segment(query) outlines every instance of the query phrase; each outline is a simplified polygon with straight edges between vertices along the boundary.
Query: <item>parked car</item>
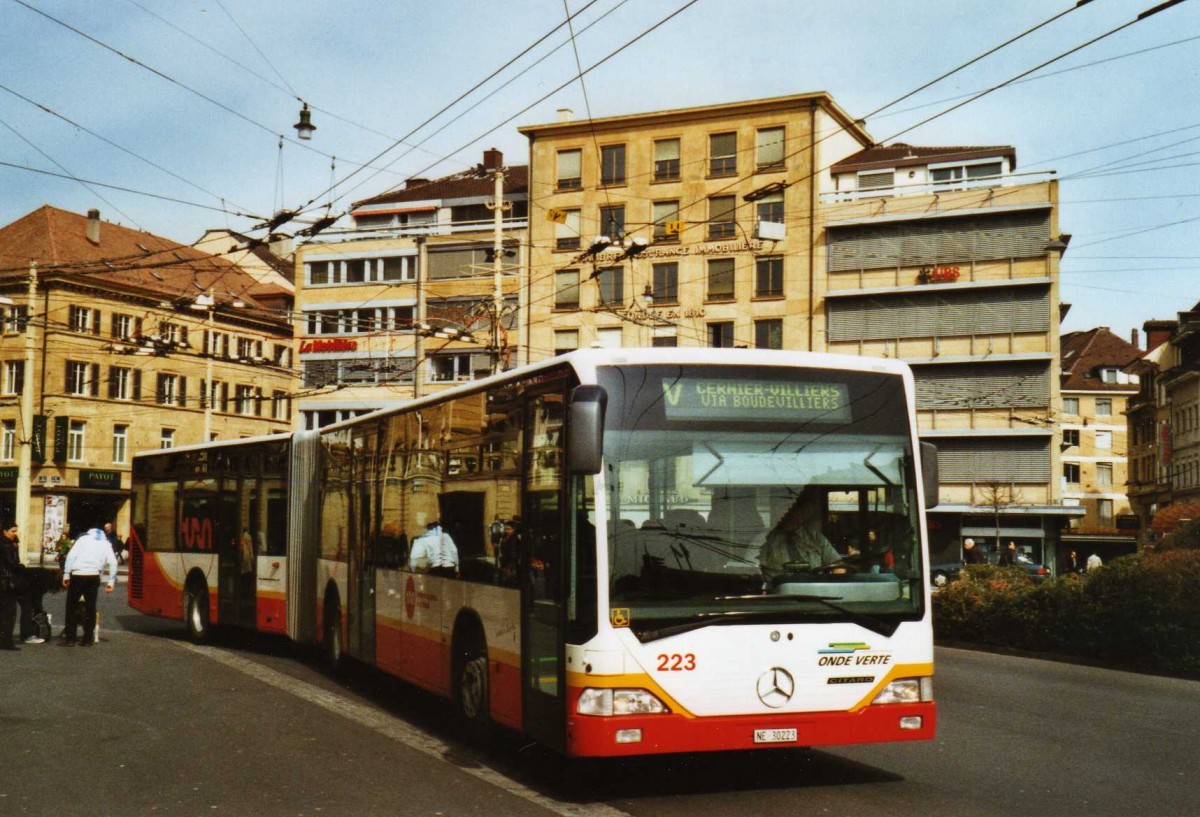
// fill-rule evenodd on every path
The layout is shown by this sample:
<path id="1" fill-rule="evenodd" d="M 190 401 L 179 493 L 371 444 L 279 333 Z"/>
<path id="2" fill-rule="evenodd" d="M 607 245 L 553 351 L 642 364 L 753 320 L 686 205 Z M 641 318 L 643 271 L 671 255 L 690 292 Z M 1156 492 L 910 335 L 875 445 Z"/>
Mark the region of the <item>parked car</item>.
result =
<path id="1" fill-rule="evenodd" d="M 961 562 L 948 562 L 944 563 L 934 564 L 930 566 L 930 581 L 933 586 L 939 588 L 958 578 L 961 574 L 963 566 Z"/>
<path id="2" fill-rule="evenodd" d="M 1050 571 L 1042 564 L 1033 562 L 1031 558 L 1023 553 L 1018 553 L 1016 557 L 1017 565 L 1024 569 L 1029 577 L 1035 582 L 1041 582 L 1050 577 Z"/>

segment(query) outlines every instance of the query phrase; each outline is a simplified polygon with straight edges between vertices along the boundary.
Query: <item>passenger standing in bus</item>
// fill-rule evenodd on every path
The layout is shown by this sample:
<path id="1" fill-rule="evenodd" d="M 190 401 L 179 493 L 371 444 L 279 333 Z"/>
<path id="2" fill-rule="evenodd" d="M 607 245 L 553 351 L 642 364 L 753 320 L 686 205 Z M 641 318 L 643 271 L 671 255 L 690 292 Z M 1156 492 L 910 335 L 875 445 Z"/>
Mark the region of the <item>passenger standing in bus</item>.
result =
<path id="1" fill-rule="evenodd" d="M 502 533 L 498 545 L 498 560 L 500 583 L 507 586 L 513 586 L 517 584 L 521 537 L 518 531 L 514 520 L 508 520 L 503 523 Z"/>
<path id="2" fill-rule="evenodd" d="M 439 521 L 435 520 L 428 523 L 425 532 L 413 540 L 409 563 L 409 569 L 452 578 L 457 574 L 458 560 L 457 548 L 451 536 L 441 528 Z"/>

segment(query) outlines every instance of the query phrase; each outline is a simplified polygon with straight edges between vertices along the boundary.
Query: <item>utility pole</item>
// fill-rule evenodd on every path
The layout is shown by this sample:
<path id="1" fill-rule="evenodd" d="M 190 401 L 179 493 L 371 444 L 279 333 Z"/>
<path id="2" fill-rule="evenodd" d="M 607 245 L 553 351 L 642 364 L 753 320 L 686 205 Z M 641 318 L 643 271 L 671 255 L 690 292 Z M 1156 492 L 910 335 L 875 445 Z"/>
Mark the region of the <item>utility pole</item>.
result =
<path id="1" fill-rule="evenodd" d="M 15 521 L 19 528 L 21 560 L 25 564 L 29 554 L 33 533 L 31 522 L 32 484 L 32 452 L 34 440 L 34 373 L 36 342 L 32 317 L 37 295 L 37 261 L 31 261 L 28 272 L 27 285 L 27 305 L 24 317 L 24 358 L 20 407 L 22 428 L 19 443 L 18 475 L 15 498 Z M 37 551 L 41 554 L 41 543 L 37 542 Z"/>
<path id="2" fill-rule="evenodd" d="M 498 374 L 501 370 L 504 354 L 501 342 L 501 322 L 504 303 L 502 284 L 504 252 L 503 235 L 503 221 L 505 208 L 504 193 L 505 169 L 503 165 L 503 154 L 494 148 L 484 152 L 484 172 L 492 172 L 494 184 L 493 202 L 487 206 L 493 211 L 493 280 L 494 284 L 491 329 L 491 351 L 492 363 L 491 374 Z"/>

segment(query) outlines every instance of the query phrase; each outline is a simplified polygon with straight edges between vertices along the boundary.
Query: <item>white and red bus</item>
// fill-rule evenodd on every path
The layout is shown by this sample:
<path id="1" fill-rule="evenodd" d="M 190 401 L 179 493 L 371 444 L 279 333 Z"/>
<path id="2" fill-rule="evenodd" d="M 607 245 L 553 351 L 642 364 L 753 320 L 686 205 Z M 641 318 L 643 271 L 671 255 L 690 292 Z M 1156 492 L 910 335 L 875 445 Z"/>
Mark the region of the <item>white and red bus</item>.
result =
<path id="1" fill-rule="evenodd" d="M 135 458 L 130 605 L 145 613 L 184 620 L 192 638 L 204 639 L 215 624 L 249 627 L 320 646 L 332 662 L 352 658 L 446 697 L 467 721 L 508 726 L 574 757 L 931 739 L 937 724 L 932 692 L 933 656 L 924 514 L 936 488 L 936 451 L 917 442 L 911 372 L 897 361 L 775 351 L 659 348 L 579 351 L 314 431 L 142 453 Z"/>

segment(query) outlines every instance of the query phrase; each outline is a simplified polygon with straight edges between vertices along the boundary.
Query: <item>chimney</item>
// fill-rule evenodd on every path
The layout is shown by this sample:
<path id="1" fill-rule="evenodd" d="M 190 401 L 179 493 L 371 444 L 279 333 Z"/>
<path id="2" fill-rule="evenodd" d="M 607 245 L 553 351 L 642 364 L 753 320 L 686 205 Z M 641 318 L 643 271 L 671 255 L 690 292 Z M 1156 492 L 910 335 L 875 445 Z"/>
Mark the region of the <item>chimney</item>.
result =
<path id="1" fill-rule="evenodd" d="M 418 187 L 429 183 L 429 179 L 420 177 L 412 177 L 405 181 L 405 189 Z"/>
<path id="2" fill-rule="evenodd" d="M 1131 329 L 1131 337 L 1130 342 L 1135 348 L 1139 348 L 1140 337 L 1139 336 L 1139 331 L 1136 327 Z"/>
<path id="3" fill-rule="evenodd" d="M 1151 320 L 1143 323 L 1143 328 L 1146 334 L 1147 352 L 1152 351 L 1164 343 L 1169 342 L 1177 327 L 1177 320 Z"/>
<path id="4" fill-rule="evenodd" d="M 573 118 L 573 110 L 570 108 L 563 107 L 557 109 L 557 122 L 570 122 Z"/>
<path id="5" fill-rule="evenodd" d="M 486 171 L 493 172 L 497 170 L 503 166 L 503 153 L 499 150 L 493 147 L 483 152 L 483 166 Z"/>
<path id="6" fill-rule="evenodd" d="M 99 245 L 100 241 L 100 210 L 91 208 L 88 212 L 88 218 L 86 230 L 86 236 L 88 241 L 95 245 Z"/>

